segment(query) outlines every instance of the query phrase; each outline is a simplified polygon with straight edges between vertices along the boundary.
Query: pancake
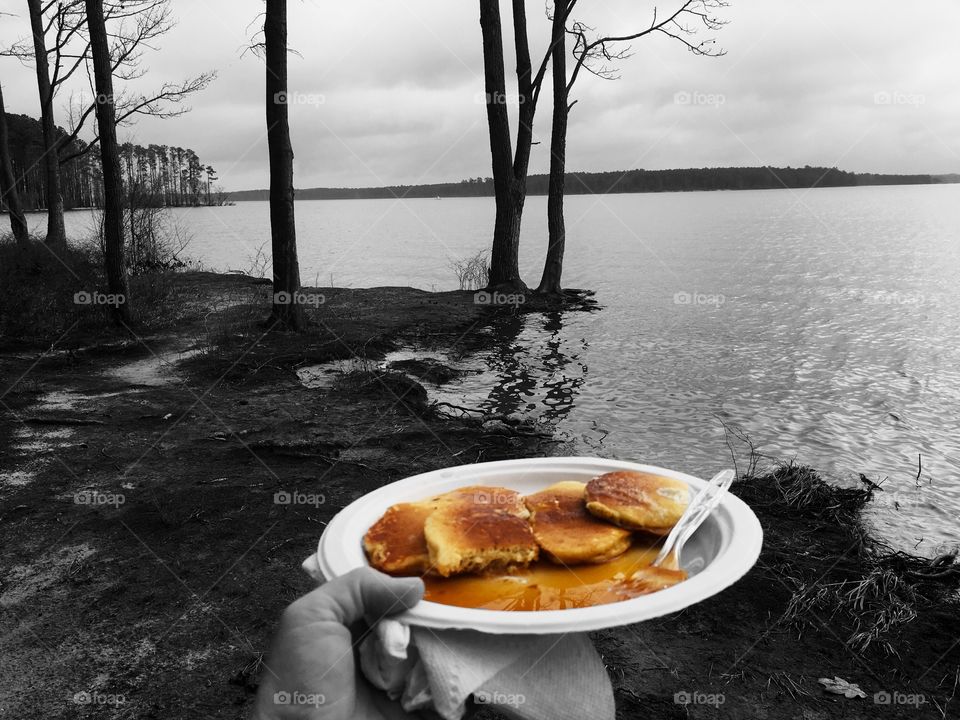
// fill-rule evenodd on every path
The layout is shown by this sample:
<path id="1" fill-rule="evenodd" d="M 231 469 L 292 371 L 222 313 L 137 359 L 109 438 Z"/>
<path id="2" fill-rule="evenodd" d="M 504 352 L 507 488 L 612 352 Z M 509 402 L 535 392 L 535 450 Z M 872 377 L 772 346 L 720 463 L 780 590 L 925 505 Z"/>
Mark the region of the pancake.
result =
<path id="1" fill-rule="evenodd" d="M 630 531 L 607 523 L 590 514 L 585 507 L 585 484 L 575 481 L 566 481 L 557 483 L 539 492 L 527 496 L 524 501 L 531 514 L 530 523 L 536 540 L 549 559 L 559 564 L 604 563 L 620 555 L 630 548 L 632 535 Z"/>
<path id="2" fill-rule="evenodd" d="M 364 547 L 371 565 L 378 570 L 393 575 L 419 575 L 425 573 L 430 567 L 428 551 L 424 534 L 424 524 L 428 516 L 434 511 L 435 505 L 429 501 L 415 503 L 402 503 L 391 506 L 386 512 L 366 533 L 363 540 Z"/>
<path id="3" fill-rule="evenodd" d="M 523 496 L 518 492 L 507 488 L 494 486 L 467 486 L 452 491 L 434 498 L 433 502 L 438 504 L 465 503 L 497 509 L 518 517 L 525 518 L 529 517 L 529 513 L 524 502 Z"/>
<path id="4" fill-rule="evenodd" d="M 444 506 L 482 507 L 525 519 L 529 514 L 519 493 L 506 488 L 490 486 L 468 486 L 422 501 L 392 505 L 385 513 L 366 533 L 363 540 L 363 545 L 371 565 L 380 571 L 393 575 L 423 575 L 432 569 L 424 528 L 427 518 L 436 510 Z"/>
<path id="5" fill-rule="evenodd" d="M 666 535 L 678 521 L 689 503 L 689 489 L 686 483 L 673 479 L 648 473 L 629 471 L 617 471 L 598 476 L 586 484 L 586 508 L 592 514 L 626 529 L 641 530 L 660 535 Z"/>
<path id="6" fill-rule="evenodd" d="M 504 509 L 495 503 L 454 501 L 442 503 L 427 518 L 423 528 L 432 569 L 444 577 L 465 573 L 475 573 L 491 568 L 506 568 L 514 566 L 524 566 L 537 559 L 539 547 L 527 520 L 512 503 L 505 503 L 511 510 Z"/>

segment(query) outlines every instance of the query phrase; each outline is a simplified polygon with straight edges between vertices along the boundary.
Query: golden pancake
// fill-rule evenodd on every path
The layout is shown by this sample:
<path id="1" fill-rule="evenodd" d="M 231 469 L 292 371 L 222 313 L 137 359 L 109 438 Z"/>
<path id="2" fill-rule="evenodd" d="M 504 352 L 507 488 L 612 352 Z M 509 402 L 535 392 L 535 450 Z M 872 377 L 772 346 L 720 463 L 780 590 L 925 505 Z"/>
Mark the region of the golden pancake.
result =
<path id="1" fill-rule="evenodd" d="M 497 509 L 522 518 L 529 518 L 529 513 L 525 505 L 523 497 L 519 492 L 507 488 L 494 486 L 468 486 L 448 492 L 433 499 L 438 504 L 447 504 L 453 502 L 465 503 Z"/>
<path id="2" fill-rule="evenodd" d="M 588 511 L 594 515 L 624 528 L 644 531 L 660 535 L 667 534 L 680 518 L 689 503 L 689 489 L 686 483 L 670 478 L 636 471 L 615 471 L 592 479 L 586 486 L 586 506 Z"/>
<path id="3" fill-rule="evenodd" d="M 429 567 L 429 556 L 424 533 L 424 524 L 428 516 L 434 511 L 435 505 L 429 501 L 415 503 L 402 503 L 391 506 L 386 512 L 365 534 L 363 543 L 371 565 L 382 572 L 394 575 L 415 575 L 425 573 Z"/>
<path id="4" fill-rule="evenodd" d="M 431 568 L 444 577 L 459 574 L 513 566 L 524 566 L 537 559 L 539 548 L 527 520 L 514 512 L 505 510 L 492 503 L 462 502 L 448 502 L 442 504 L 427 517 L 424 529 Z"/>
<path id="5" fill-rule="evenodd" d="M 624 553 L 630 547 L 632 533 L 628 530 L 612 525 L 597 518 L 588 512 L 585 505 L 585 484 L 575 481 L 568 481 L 555 484 L 539 492 L 526 497 L 525 502 L 531 514 L 530 521 L 535 538 L 546 555 L 555 562 L 561 564 L 601 563 L 606 562 Z"/>
<path id="6" fill-rule="evenodd" d="M 519 493 L 506 488 L 491 486 L 467 486 L 423 501 L 393 505 L 365 534 L 363 544 L 371 565 L 377 569 L 392 575 L 417 575 L 431 571 L 431 565 L 424 527 L 427 518 L 438 508 L 450 505 L 469 507 L 474 506 L 496 510 L 525 519 L 529 514 Z"/>

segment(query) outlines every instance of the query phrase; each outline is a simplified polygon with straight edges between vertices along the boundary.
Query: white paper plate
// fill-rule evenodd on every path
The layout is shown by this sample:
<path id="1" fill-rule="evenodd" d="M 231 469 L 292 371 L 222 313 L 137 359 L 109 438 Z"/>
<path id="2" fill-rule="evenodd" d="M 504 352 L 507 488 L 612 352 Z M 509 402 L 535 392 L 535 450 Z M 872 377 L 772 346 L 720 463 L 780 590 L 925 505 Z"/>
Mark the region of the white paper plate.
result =
<path id="1" fill-rule="evenodd" d="M 762 546 L 762 528 L 750 507 L 728 492 L 720 505 L 685 545 L 681 559 L 690 579 L 672 587 L 647 595 L 607 605 L 549 611 L 498 611 L 457 607 L 424 601 L 397 618 L 412 625 L 442 629 L 471 629 L 494 634 L 545 634 L 587 631 L 630 624 L 672 613 L 717 594 L 743 576 L 755 564 Z M 361 544 L 364 533 L 393 503 L 415 501 L 464 486 L 481 484 L 508 487 L 526 495 L 562 480 L 586 481 L 598 475 L 616 470 L 634 470 L 658 474 L 687 482 L 694 494 L 706 481 L 680 472 L 637 463 L 580 457 L 556 457 L 484 463 L 454 467 L 409 477 L 373 491 L 350 504 L 330 521 L 319 542 L 317 559 L 325 578 L 331 579 L 368 564 Z"/>

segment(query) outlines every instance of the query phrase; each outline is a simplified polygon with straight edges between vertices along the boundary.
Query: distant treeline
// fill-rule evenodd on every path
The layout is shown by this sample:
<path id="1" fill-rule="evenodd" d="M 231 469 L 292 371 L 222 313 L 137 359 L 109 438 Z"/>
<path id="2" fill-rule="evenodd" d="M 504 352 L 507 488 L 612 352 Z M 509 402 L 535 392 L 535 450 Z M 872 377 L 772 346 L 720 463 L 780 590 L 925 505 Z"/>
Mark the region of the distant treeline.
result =
<path id="1" fill-rule="evenodd" d="M 638 170 L 589 173 L 569 173 L 566 177 L 567 195 L 587 194 L 732 190 L 860 186 L 872 185 L 932 184 L 957 181 L 954 176 L 916 175 L 901 175 L 845 172 L 836 168 L 811 167 L 795 168 L 764 167 L 699 168 L 664 170 Z M 494 196 L 493 183 L 491 178 L 473 178 L 456 183 L 366 188 L 311 188 L 297 191 L 297 199 L 350 199 L 412 197 L 473 197 Z M 531 175 L 528 179 L 528 195 L 547 195 L 548 175 Z M 268 190 L 230 192 L 230 199 L 237 201 L 268 200 Z"/>
<path id="2" fill-rule="evenodd" d="M 174 206 L 215 204 L 217 195 L 211 184 L 218 178 L 213 168 L 202 164 L 196 153 L 189 149 L 156 145 L 145 147 L 126 142 L 121 148 L 121 161 L 125 187 L 129 193 L 135 187 L 141 196 L 140 205 Z M 8 113 L 9 145 L 14 174 L 24 209 L 29 211 L 46 209 L 46 176 L 43 158 L 42 128 L 39 121 L 28 116 Z M 98 147 L 90 148 L 81 140 L 75 140 L 60 151 L 62 192 L 66 209 L 82 207 L 100 207 L 102 203 L 102 181 Z M 69 133 L 58 127 L 58 136 L 65 139 Z M 0 200 L 0 210 L 5 208 Z"/>
<path id="3" fill-rule="evenodd" d="M 121 163 L 124 179 L 124 189 L 127 194 L 136 192 L 139 207 L 199 206 L 223 204 L 223 193 L 212 184 L 219 178 L 212 166 L 204 165 L 193 150 L 176 147 L 153 145 L 147 147 L 126 143 L 120 147 Z"/>
<path id="4" fill-rule="evenodd" d="M 6 117 L 9 131 L 9 149 L 12 167 L 23 206 L 26 211 L 37 210 L 46 207 L 46 174 L 43 160 L 44 154 L 41 125 L 37 120 L 28 116 L 7 113 Z M 75 140 L 61 149 L 61 172 L 62 192 L 66 209 L 95 205 L 102 193 L 96 180 L 100 174 L 96 154 L 84 153 L 85 145 L 81 141 Z M 58 137 L 62 142 L 69 134 L 58 127 Z M 0 208 L 5 208 L 0 200 Z"/>

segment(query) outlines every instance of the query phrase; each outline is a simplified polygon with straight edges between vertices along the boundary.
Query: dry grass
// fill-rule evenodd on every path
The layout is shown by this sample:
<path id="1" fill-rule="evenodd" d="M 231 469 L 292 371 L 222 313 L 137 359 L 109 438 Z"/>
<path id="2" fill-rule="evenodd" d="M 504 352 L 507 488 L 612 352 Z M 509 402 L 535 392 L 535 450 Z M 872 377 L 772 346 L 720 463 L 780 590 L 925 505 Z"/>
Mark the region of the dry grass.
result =
<path id="1" fill-rule="evenodd" d="M 102 264 L 99 253 L 94 247 L 70 247 L 60 257 L 36 238 L 25 248 L 18 246 L 9 235 L 0 239 L 0 335 L 24 339 L 55 340 L 70 329 L 97 327 L 107 320 L 106 309 L 80 306 L 74 302 L 74 294 L 83 291 L 91 292 L 102 287 Z"/>
<path id="2" fill-rule="evenodd" d="M 781 580 L 794 590 L 780 621 L 801 631 L 806 627 L 821 631 L 824 620 L 848 629 L 845 640 L 849 647 L 860 654 L 872 649 L 887 655 L 899 656 L 903 631 L 924 610 L 938 604 L 960 610 L 960 565 L 953 554 L 931 559 L 893 551 L 866 531 L 861 520 L 861 511 L 872 498 L 876 488 L 870 484 L 855 488 L 840 488 L 827 483 L 811 468 L 788 463 L 779 465 L 769 474 L 744 478 L 736 484 L 737 493 L 751 504 L 810 519 L 812 526 L 809 545 L 804 556 L 786 558 L 778 567 Z"/>
<path id="3" fill-rule="evenodd" d="M 851 488 L 842 488 L 826 483 L 814 469 L 791 462 L 777 463 L 774 469 L 761 477 L 754 475 L 740 476 L 739 490 L 741 495 L 752 504 L 787 509 L 802 516 L 817 520 L 829 520 L 836 524 L 848 524 L 851 529 L 860 527 L 860 514 L 866 503 L 872 499 L 874 489 L 870 486 Z"/>
<path id="4" fill-rule="evenodd" d="M 202 331 L 197 339 L 197 346 L 201 349 L 201 353 L 210 356 L 216 356 L 222 353 L 232 354 L 233 350 L 226 350 L 238 342 L 242 343 L 264 332 L 264 324 L 269 315 L 269 306 L 264 303 L 246 303 L 228 306 L 216 303 L 203 315 Z"/>
<path id="5" fill-rule="evenodd" d="M 74 300 L 77 293 L 107 293 L 102 251 L 94 243 L 72 244 L 58 254 L 35 238 L 27 247 L 19 247 L 9 235 L 0 237 L 0 335 L 40 345 L 54 344 L 70 345 L 71 339 L 95 338 L 99 342 L 125 331 L 115 325 L 108 306 L 79 304 Z M 167 269 L 155 269 L 130 278 L 129 301 L 133 318 L 133 327 L 139 332 L 177 326 L 183 320 L 187 305 L 181 299 L 176 282 L 177 272 Z"/>

